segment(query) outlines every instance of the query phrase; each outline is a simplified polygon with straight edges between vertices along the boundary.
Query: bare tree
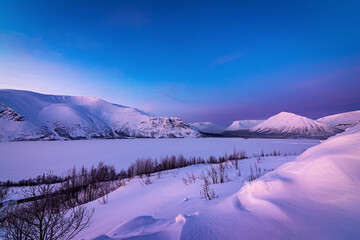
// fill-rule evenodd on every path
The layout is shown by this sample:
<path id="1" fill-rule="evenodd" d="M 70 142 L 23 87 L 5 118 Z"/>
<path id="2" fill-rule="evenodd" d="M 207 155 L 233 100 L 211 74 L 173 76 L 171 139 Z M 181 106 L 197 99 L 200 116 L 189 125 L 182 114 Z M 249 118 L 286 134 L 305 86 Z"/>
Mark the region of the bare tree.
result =
<path id="1" fill-rule="evenodd" d="M 8 188 L 4 186 L 5 187 L 1 186 L 0 187 L 0 206 L 1 208 L 2 202 L 6 197 L 8 190 Z"/>
<path id="2" fill-rule="evenodd" d="M 2 214 L 0 224 L 0 237 L 6 240 L 69 240 L 73 238 L 82 230 L 87 227 L 93 214 L 94 210 L 88 210 L 83 206 L 79 206 L 72 208 L 67 195 L 61 194 L 63 190 L 53 184 L 42 184 L 44 185 L 30 187 L 24 194 L 24 197 L 29 200 L 19 204 L 6 206 L 1 210 Z"/>

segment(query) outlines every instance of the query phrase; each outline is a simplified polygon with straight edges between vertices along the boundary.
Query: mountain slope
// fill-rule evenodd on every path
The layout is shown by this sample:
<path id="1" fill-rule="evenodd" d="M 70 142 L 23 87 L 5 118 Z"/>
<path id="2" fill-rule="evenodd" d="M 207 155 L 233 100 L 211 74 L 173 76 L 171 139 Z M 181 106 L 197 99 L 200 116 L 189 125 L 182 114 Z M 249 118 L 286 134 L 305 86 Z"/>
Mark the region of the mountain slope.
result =
<path id="1" fill-rule="evenodd" d="M 353 126 L 359 123 L 360 123 L 360 110 L 356 111 L 348 112 L 327 116 L 317 119 L 318 122 L 321 122 L 329 125 L 329 126 L 344 130 L 345 129 L 349 127 Z"/>
<path id="2" fill-rule="evenodd" d="M 283 112 L 271 117 L 263 122 L 250 129 L 250 132 L 254 132 L 258 133 L 279 135 L 292 135 L 298 137 L 320 137 L 318 136 L 328 137 L 335 134 L 335 132 L 332 128 L 327 125 L 305 117 L 291 113 Z"/>
<path id="3" fill-rule="evenodd" d="M 147 137 L 151 138 L 168 137 L 196 137 L 201 135 L 179 118 L 153 117 L 136 109 L 113 104 L 98 98 L 65 96 L 46 95 L 32 92 L 15 90 L 0 90 L 0 140 L 5 141 L 28 140 L 82 139 L 101 138 Z"/>
<path id="4" fill-rule="evenodd" d="M 236 120 L 238 121 L 234 121 L 228 128 L 225 129 L 228 131 L 233 131 L 249 129 L 259 124 L 265 120 Z"/>
<path id="5" fill-rule="evenodd" d="M 195 123 L 191 123 L 190 125 L 194 128 L 204 133 L 220 133 L 224 131 L 225 129 L 225 127 L 223 127 L 211 122 L 197 122 Z"/>

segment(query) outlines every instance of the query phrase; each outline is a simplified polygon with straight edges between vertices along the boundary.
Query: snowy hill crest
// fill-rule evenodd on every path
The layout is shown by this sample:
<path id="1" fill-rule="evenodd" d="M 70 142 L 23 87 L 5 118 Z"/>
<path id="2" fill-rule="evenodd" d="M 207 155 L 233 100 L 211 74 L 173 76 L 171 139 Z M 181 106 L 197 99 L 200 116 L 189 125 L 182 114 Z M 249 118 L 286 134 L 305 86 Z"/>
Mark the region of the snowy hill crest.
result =
<path id="1" fill-rule="evenodd" d="M 331 136 L 336 132 L 332 128 L 327 125 L 305 117 L 291 113 L 285 112 L 280 113 L 271 117 L 263 122 L 250 129 L 251 132 L 271 134 L 294 134 L 300 136 Z"/>
<path id="2" fill-rule="evenodd" d="M 329 126 L 343 130 L 350 127 L 354 126 L 360 123 L 360 110 L 356 111 L 348 112 L 327 116 L 316 120 L 320 122 L 330 125 Z"/>

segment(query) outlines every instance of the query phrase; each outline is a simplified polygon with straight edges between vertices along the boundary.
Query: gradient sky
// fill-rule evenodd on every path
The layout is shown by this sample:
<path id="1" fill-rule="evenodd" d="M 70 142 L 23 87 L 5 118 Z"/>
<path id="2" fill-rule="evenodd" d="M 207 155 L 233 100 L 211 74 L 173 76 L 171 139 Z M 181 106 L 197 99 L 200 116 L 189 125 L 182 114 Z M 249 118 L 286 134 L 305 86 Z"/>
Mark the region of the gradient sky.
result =
<path id="1" fill-rule="evenodd" d="M 360 1 L 149 1 L 74 1 L 0 0 L 0 88 L 23 89 L 52 94 L 96 96 L 115 103 L 135 107 L 159 116 L 178 116 L 189 122 L 202 121 L 225 122 L 240 119 L 263 119 L 282 111 L 289 111 L 313 118 L 335 113 L 360 109 Z"/>

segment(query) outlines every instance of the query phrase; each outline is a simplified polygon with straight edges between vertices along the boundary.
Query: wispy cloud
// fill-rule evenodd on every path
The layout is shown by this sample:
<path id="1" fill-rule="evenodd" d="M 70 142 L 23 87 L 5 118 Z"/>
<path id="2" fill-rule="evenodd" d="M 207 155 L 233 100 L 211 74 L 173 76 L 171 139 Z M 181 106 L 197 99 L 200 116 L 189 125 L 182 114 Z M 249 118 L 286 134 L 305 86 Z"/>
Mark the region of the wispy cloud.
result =
<path id="1" fill-rule="evenodd" d="M 237 53 L 237 54 L 222 56 L 216 59 L 214 59 L 212 63 L 215 65 L 223 65 L 223 64 L 237 60 L 245 55 L 247 53 Z"/>

